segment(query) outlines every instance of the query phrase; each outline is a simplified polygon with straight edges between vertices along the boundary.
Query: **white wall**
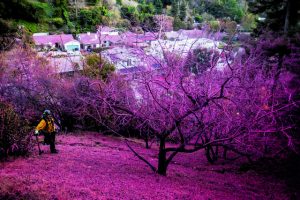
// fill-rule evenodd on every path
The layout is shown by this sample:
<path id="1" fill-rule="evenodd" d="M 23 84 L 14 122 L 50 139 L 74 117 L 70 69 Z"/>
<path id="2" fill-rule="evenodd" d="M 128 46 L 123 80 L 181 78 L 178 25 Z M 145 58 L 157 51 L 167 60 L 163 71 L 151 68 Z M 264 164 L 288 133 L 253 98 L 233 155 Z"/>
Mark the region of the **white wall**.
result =
<path id="1" fill-rule="evenodd" d="M 74 40 L 75 41 L 68 42 L 64 44 L 64 49 L 67 51 L 71 51 L 76 48 L 79 50 L 80 50 L 80 43 L 79 42 Z"/>

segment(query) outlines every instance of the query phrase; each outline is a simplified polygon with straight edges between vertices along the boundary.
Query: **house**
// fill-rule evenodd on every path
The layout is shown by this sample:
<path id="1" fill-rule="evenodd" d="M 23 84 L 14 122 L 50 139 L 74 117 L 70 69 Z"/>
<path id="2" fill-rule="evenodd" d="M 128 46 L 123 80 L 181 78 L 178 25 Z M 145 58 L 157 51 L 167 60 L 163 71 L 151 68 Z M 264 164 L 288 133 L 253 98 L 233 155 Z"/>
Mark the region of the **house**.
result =
<path id="1" fill-rule="evenodd" d="M 165 32 L 164 36 L 165 36 L 166 39 L 174 41 L 177 40 L 193 39 L 206 37 L 206 32 L 201 30 L 196 29 L 190 30 L 184 30 L 180 29 L 182 30 L 176 31 Z"/>
<path id="2" fill-rule="evenodd" d="M 152 56 L 146 55 L 144 51 L 141 49 L 126 47 L 113 47 L 102 52 L 102 56 L 115 66 L 116 70 L 116 72 L 122 74 L 126 74 L 126 76 L 131 75 L 135 76 L 140 73 L 148 71 L 157 70 L 160 66 L 159 60 L 155 58 Z"/>
<path id="3" fill-rule="evenodd" d="M 191 30 L 179 30 L 180 36 L 184 38 L 194 39 L 199 38 L 203 38 L 205 36 L 206 32 L 198 29 L 195 29 Z"/>
<path id="4" fill-rule="evenodd" d="M 98 35 L 119 35 L 119 32 L 112 28 L 106 26 L 102 27 L 104 26 L 99 26 L 97 31 Z"/>
<path id="5" fill-rule="evenodd" d="M 176 31 L 169 31 L 171 32 L 166 32 L 164 33 L 164 37 L 169 40 L 177 40 L 179 38 L 180 34 Z"/>
<path id="6" fill-rule="evenodd" d="M 120 44 L 121 44 L 121 42 L 122 38 L 118 35 L 101 35 L 101 41 L 103 41 L 102 46 L 105 47 L 109 47 L 114 46 Z"/>
<path id="7" fill-rule="evenodd" d="M 50 35 L 49 35 L 43 34 L 36 34 L 32 36 L 37 50 L 48 50 L 56 48 L 61 50 L 64 51 L 79 51 L 80 49 L 80 43 L 76 40 L 75 40 L 71 34 Z"/>
<path id="8" fill-rule="evenodd" d="M 126 32 L 120 35 L 120 36 L 122 39 L 122 44 L 127 46 L 134 47 L 140 47 L 144 48 L 149 46 L 151 42 L 152 41 L 156 40 L 158 36 L 158 34 L 156 33 L 147 32 L 143 34 L 138 34 L 130 32 Z"/>
<path id="9" fill-rule="evenodd" d="M 74 55 L 70 55 L 69 52 L 68 52 L 49 51 L 51 52 L 38 52 L 38 56 L 45 58 L 49 63 L 50 66 L 53 71 L 53 73 L 60 74 L 68 74 L 70 75 L 83 69 L 84 58 L 83 57 L 80 53 Z"/>
<path id="10" fill-rule="evenodd" d="M 174 41 L 170 40 L 160 40 L 152 41 L 150 46 L 146 50 L 147 54 L 162 59 L 164 55 L 163 52 L 171 52 L 177 54 L 181 56 L 186 56 L 191 50 L 199 48 L 212 49 L 216 50 L 217 51 L 222 51 L 218 48 L 221 44 L 225 44 L 224 43 L 205 38 L 196 38 L 194 39 L 187 39 Z"/>
<path id="11" fill-rule="evenodd" d="M 86 33 L 80 34 L 78 35 L 78 39 L 80 43 L 81 47 L 81 49 L 86 50 L 90 49 L 99 48 L 100 46 L 100 41 L 97 34 L 96 33 L 92 33 L 88 32 Z"/>
<path id="12" fill-rule="evenodd" d="M 146 65 L 144 61 L 144 56 L 145 56 L 143 52 L 138 50 L 138 49 L 126 47 L 113 47 L 115 48 L 108 49 L 102 52 L 102 56 L 104 56 L 107 60 L 115 65 L 117 71 L 123 70 L 124 71 L 128 71 L 127 69 L 135 67 L 146 67 Z"/>
<path id="13" fill-rule="evenodd" d="M 78 37 L 78 39 L 81 45 L 81 48 L 85 50 L 98 48 L 101 47 L 108 47 L 112 46 L 116 44 L 119 44 L 121 39 L 119 35 L 110 35 L 106 34 L 92 33 L 88 32 L 88 33 L 79 34 Z"/>

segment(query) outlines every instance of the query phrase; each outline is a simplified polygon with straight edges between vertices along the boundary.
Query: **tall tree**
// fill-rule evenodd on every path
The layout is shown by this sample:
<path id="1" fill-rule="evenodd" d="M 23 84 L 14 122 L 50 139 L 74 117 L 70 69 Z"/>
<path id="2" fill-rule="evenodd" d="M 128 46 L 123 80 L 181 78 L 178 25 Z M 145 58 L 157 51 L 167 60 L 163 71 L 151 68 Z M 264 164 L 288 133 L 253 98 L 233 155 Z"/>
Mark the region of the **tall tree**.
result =
<path id="1" fill-rule="evenodd" d="M 183 22 L 185 20 L 187 11 L 187 6 L 185 0 L 182 0 L 180 6 L 179 17 Z"/>
<path id="2" fill-rule="evenodd" d="M 179 1 L 177 0 L 173 0 L 172 3 L 171 13 L 174 18 L 178 17 L 179 11 Z"/>
<path id="3" fill-rule="evenodd" d="M 300 0 L 247 0 L 249 5 L 250 12 L 266 17 L 265 21 L 259 22 L 258 29 L 259 33 L 261 31 L 262 27 L 266 27 L 274 31 L 284 32 L 286 35 L 290 31 L 296 32 L 299 28 L 300 16 Z"/>
<path id="4" fill-rule="evenodd" d="M 153 4 L 154 4 L 156 10 L 156 14 L 161 14 L 163 9 L 163 4 L 161 0 L 154 0 Z"/>

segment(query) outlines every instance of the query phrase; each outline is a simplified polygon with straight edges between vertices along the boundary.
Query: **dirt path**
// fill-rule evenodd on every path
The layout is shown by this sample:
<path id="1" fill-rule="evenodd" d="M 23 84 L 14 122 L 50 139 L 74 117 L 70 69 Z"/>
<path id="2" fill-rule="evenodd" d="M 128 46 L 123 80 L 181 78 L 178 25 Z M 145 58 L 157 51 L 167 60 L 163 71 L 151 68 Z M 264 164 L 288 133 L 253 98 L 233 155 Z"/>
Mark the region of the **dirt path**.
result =
<path id="1" fill-rule="evenodd" d="M 235 165 L 209 165 L 201 152 L 184 156 L 179 154 L 169 168 L 167 177 L 155 174 L 142 162 L 129 151 L 122 139 L 92 134 L 78 136 L 57 136 L 59 154 L 49 154 L 48 146 L 44 146 L 45 154 L 39 156 L 36 152 L 28 158 L 20 158 L 12 162 L 0 163 L 0 199 L 56 199 L 60 200 L 75 199 L 91 200 L 96 199 L 186 199 L 231 199 L 288 199 L 284 183 L 269 177 L 262 177 L 251 171 L 244 173 L 239 173 Z M 152 162 L 157 163 L 155 146 L 152 150 L 145 150 L 142 144 L 135 143 L 133 147 Z"/>

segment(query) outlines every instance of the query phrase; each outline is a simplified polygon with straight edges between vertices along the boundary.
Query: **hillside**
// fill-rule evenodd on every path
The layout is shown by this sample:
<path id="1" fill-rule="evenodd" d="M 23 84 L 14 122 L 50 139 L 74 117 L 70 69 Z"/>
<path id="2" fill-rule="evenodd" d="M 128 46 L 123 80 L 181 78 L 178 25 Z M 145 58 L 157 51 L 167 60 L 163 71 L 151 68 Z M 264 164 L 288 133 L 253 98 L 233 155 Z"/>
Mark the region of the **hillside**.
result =
<path id="1" fill-rule="evenodd" d="M 173 162 L 166 177 L 155 174 L 129 150 L 122 139 L 91 133 L 83 135 L 59 135 L 57 139 L 58 143 L 59 154 L 49 154 L 48 147 L 44 146 L 45 153 L 39 156 L 36 151 L 28 158 L 19 158 L 12 162 L 0 163 L 0 199 L 82 199 L 86 200 L 91 199 L 211 199 L 288 199 L 288 194 L 284 182 L 269 176 L 262 176 L 253 171 L 243 172 L 239 171 L 238 165 L 221 161 L 215 165 L 208 164 L 202 151 L 186 156 L 179 155 Z M 132 147 L 147 158 L 155 162 L 157 148 L 154 143 L 150 151 L 146 151 L 141 141 L 131 142 Z"/>
<path id="2" fill-rule="evenodd" d="M 104 0 L 63 0 L 59 1 L 55 0 L 28 0 L 14 1 L 4 0 L 0 7 L 0 26 L 1 32 L 6 32 L 8 27 L 15 28 L 19 25 L 25 26 L 28 31 L 32 33 L 39 32 L 53 32 L 77 33 L 82 32 L 95 31 L 97 25 L 101 24 L 108 26 L 113 26 L 124 29 L 130 29 L 134 27 L 140 27 L 143 29 L 149 29 L 153 28 L 153 15 L 164 14 L 173 17 L 173 29 L 189 29 L 194 28 L 194 22 L 201 23 L 205 22 L 216 27 L 216 19 L 229 19 L 238 23 L 243 21 L 248 23 L 244 26 L 252 29 L 254 21 L 254 17 L 243 19 L 247 14 L 247 5 L 244 0 L 204 1 L 198 1 L 176 0 L 172 1 L 162 0 Z"/>

